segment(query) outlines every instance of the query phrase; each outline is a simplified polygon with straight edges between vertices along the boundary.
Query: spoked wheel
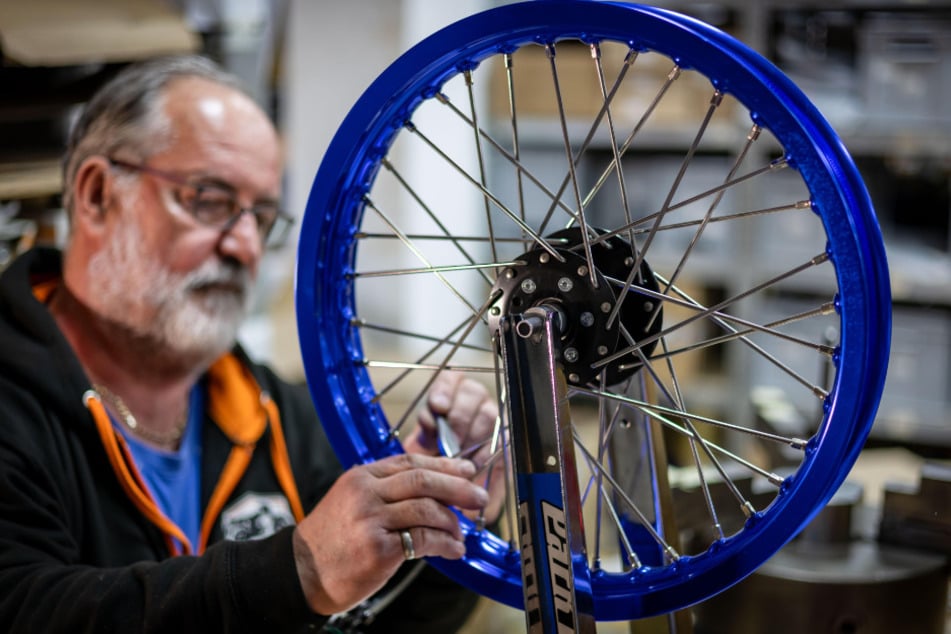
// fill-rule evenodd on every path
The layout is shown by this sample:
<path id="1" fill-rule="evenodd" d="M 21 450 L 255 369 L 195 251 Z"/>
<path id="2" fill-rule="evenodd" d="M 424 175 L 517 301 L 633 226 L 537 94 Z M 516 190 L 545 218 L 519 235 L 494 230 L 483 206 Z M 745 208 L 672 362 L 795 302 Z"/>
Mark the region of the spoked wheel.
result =
<path id="1" fill-rule="evenodd" d="M 605 2 L 551 0 L 502 6 L 455 23 L 416 45 L 376 79 L 340 126 L 316 177 L 302 226 L 297 277 L 298 320 L 306 374 L 320 415 L 344 464 L 363 463 L 402 451 L 398 436 L 410 433 L 415 411 L 437 372 L 463 369 L 497 394 L 503 414 L 496 446 L 509 467 L 508 392 L 497 337 L 499 322 L 542 306 L 558 316 L 557 368 L 565 377 L 585 525 L 587 571 L 596 620 L 625 620 L 669 612 L 701 600 L 744 578 L 790 539 L 832 495 L 851 468 L 872 423 L 887 367 L 890 303 L 884 248 L 867 194 L 848 155 L 819 113 L 784 75 L 754 52 L 716 29 L 665 10 Z M 463 518 L 469 549 L 465 560 L 432 564 L 482 594 L 516 607 L 523 605 L 517 533 L 511 511 L 491 531 Z"/>

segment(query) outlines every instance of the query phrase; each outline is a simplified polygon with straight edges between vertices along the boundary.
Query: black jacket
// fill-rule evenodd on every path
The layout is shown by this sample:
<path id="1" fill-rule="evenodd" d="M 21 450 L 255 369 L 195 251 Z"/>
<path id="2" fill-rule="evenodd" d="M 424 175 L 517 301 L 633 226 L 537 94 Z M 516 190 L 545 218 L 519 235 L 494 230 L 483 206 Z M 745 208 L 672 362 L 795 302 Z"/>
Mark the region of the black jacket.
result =
<path id="1" fill-rule="evenodd" d="M 309 611 L 297 578 L 291 547 L 292 516 L 311 510 L 342 470 L 316 417 L 306 388 L 284 382 L 268 369 L 250 362 L 239 348 L 209 369 L 202 456 L 203 543 L 194 545 L 194 554 L 175 554 L 165 526 L 136 491 L 135 475 L 118 435 L 100 420 L 104 414 L 74 353 L 36 293 L 42 282 L 59 279 L 61 262 L 57 251 L 36 249 L 18 258 L 0 277 L 0 632 L 172 632 L 176 633 L 318 631 L 325 620 Z M 366 631 L 447 633 L 459 628 L 476 598 L 429 567 Z M 261 391 L 270 395 L 272 405 L 262 406 Z"/>

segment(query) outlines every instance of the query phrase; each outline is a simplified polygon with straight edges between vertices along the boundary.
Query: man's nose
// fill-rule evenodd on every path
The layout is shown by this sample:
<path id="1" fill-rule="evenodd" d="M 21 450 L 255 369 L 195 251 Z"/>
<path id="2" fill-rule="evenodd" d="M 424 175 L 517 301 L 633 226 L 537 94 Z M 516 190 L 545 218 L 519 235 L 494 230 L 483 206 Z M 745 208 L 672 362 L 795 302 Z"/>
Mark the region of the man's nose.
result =
<path id="1" fill-rule="evenodd" d="M 258 263 L 262 255 L 263 243 L 256 218 L 250 209 L 246 208 L 239 211 L 237 215 L 223 227 L 218 247 L 221 254 L 236 259 L 248 268 L 252 273 L 256 272 Z"/>

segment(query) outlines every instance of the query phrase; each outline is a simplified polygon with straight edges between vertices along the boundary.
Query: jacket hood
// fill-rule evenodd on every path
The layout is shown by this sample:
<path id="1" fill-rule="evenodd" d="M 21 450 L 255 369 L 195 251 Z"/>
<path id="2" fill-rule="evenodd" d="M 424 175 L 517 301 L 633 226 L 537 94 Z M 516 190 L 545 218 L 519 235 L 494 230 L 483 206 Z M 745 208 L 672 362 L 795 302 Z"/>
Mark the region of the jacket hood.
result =
<path id="1" fill-rule="evenodd" d="M 34 294 L 34 285 L 61 278 L 62 257 L 58 250 L 47 248 L 35 248 L 23 254 L 13 261 L 0 277 L 0 377 L 11 383 L 29 385 L 32 391 L 41 391 L 36 396 L 49 404 L 51 408 L 76 414 L 64 418 L 90 422 L 82 402 L 82 395 L 89 387 L 89 381 L 76 356 L 47 308 Z"/>

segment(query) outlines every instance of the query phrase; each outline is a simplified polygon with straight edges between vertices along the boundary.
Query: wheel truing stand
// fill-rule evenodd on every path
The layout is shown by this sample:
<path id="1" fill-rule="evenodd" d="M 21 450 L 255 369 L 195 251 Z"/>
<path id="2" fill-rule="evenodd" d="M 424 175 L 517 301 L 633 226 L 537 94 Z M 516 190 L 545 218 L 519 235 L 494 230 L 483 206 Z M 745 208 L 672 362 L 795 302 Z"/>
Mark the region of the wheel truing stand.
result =
<path id="1" fill-rule="evenodd" d="M 562 352 L 559 339 L 562 317 L 556 307 L 540 306 L 500 320 L 500 340 L 505 372 L 515 472 L 525 614 L 529 634 L 564 632 L 592 633 L 596 631 L 586 550 L 565 376 L 560 360 Z"/>

